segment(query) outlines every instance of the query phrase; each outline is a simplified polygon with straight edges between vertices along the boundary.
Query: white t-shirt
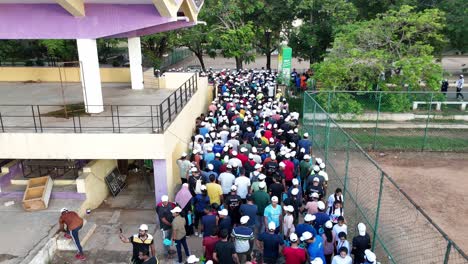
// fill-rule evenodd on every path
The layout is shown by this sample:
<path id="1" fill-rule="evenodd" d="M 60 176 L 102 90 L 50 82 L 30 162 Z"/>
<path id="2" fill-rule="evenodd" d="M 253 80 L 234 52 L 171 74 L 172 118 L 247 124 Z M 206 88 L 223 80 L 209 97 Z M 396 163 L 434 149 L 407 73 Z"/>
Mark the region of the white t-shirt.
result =
<path id="1" fill-rule="evenodd" d="M 243 199 L 245 199 L 248 193 L 249 186 L 251 185 L 250 179 L 248 177 L 244 176 L 241 176 L 235 179 L 235 184 L 237 187 L 237 195 L 238 195 Z"/>
<path id="2" fill-rule="evenodd" d="M 287 235 L 288 233 L 287 234 L 288 229 L 290 230 L 289 234 L 293 233 L 295 232 L 295 227 L 293 223 L 294 219 L 293 215 L 288 215 L 286 214 L 283 219 L 283 231 L 284 235 Z"/>
<path id="3" fill-rule="evenodd" d="M 344 258 L 340 257 L 342 256 L 337 255 L 335 256 L 334 256 L 332 260 L 332 264 L 352 264 L 352 258 L 348 255 Z"/>
<path id="4" fill-rule="evenodd" d="M 342 242 L 341 240 L 337 240 L 337 253 L 341 247 L 344 247 L 348 249 L 348 253 L 349 255 L 351 251 L 350 246 L 348 241 L 346 240 Z"/>
<path id="5" fill-rule="evenodd" d="M 344 232 L 344 233 L 348 234 L 347 229 L 347 225 L 345 224 L 342 225 L 344 226 L 339 226 L 339 224 L 337 224 L 333 226 L 333 231 L 335 232 L 336 236 L 336 241 L 340 241 L 339 237 L 338 236 L 340 232 Z"/>
<path id="6" fill-rule="evenodd" d="M 328 208 L 332 208 L 335 201 L 335 195 L 334 193 L 330 195 L 327 202 L 328 206 Z M 339 200 L 343 201 L 343 195 L 340 195 L 339 198 Z"/>
<path id="7" fill-rule="evenodd" d="M 223 194 L 228 194 L 231 190 L 232 185 L 234 185 L 235 177 L 232 173 L 226 172 L 219 174 L 218 181 L 220 182 L 223 192 Z"/>

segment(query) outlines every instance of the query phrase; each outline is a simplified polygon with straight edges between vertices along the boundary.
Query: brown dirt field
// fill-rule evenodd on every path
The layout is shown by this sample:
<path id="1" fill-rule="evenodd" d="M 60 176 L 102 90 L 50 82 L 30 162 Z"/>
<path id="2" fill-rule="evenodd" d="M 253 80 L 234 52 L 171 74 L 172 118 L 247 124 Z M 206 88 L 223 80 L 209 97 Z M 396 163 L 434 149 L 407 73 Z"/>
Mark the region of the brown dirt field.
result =
<path id="1" fill-rule="evenodd" d="M 380 165 L 397 183 L 433 220 L 466 253 L 468 249 L 468 210 L 468 153 L 406 152 L 376 152 L 370 154 Z"/>

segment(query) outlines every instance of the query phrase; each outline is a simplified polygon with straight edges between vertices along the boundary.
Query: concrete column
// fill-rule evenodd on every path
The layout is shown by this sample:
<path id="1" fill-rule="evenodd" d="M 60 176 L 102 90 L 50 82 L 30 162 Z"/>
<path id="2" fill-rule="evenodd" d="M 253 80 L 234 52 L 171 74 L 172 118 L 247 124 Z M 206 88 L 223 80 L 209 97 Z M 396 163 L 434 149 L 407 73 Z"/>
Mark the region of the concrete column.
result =
<path id="1" fill-rule="evenodd" d="M 77 39 L 77 44 L 81 70 L 81 78 L 83 90 L 84 101 L 87 113 L 100 113 L 104 111 L 103 102 L 100 72 L 96 40 L 94 39 Z"/>
<path id="2" fill-rule="evenodd" d="M 128 47 L 129 53 L 130 69 L 131 77 L 132 89 L 138 90 L 144 88 L 143 82 L 143 78 L 142 59 L 141 48 L 140 37 L 136 37 L 132 38 L 128 38 Z"/>
<path id="3" fill-rule="evenodd" d="M 168 193 L 166 166 L 166 160 L 160 159 L 156 159 L 158 160 L 153 160 L 154 178 L 155 198 L 155 202 L 157 203 L 161 201 L 161 196 L 163 195 L 167 195 Z"/>

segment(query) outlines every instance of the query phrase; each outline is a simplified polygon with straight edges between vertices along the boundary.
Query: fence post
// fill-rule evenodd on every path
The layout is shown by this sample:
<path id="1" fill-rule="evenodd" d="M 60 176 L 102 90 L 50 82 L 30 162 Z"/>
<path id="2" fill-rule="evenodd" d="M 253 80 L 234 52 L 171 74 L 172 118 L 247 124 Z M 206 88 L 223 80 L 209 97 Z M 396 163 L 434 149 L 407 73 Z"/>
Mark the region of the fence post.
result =
<path id="1" fill-rule="evenodd" d="M 372 251 L 376 250 L 375 249 L 375 245 L 377 240 L 376 238 L 378 227 L 380 210 L 381 206 L 381 201 L 383 189 L 384 173 L 385 172 L 381 171 L 381 175 L 380 182 L 378 199 L 377 203 L 376 216 L 375 220 L 373 236 Z"/>
<path id="2" fill-rule="evenodd" d="M 118 105 L 116 106 L 117 116 L 118 132 L 119 133 L 121 133 L 120 120 L 119 110 L 119 106 Z"/>
<path id="3" fill-rule="evenodd" d="M 444 260 L 444 264 L 448 264 L 449 262 L 449 258 L 451 250 L 452 244 L 452 242 L 450 241 L 448 241 L 447 248 L 445 254 Z"/>
<path id="4" fill-rule="evenodd" d="M 170 123 L 172 121 L 171 110 L 170 95 L 167 99 L 168 105 L 168 111 L 169 119 L 168 119 Z"/>
<path id="5" fill-rule="evenodd" d="M 38 116 L 39 122 L 39 126 L 42 134 L 43 131 L 42 120 L 41 118 L 40 107 L 39 105 L 35 106 L 37 107 Z"/>
<path id="6" fill-rule="evenodd" d="M 373 148 L 371 149 L 375 150 L 376 148 L 376 139 L 378 131 L 379 118 L 380 114 L 381 104 L 382 92 L 379 92 L 378 106 L 377 111 L 376 124 L 374 133 L 374 137 Z"/>
<path id="7" fill-rule="evenodd" d="M 153 110 L 152 105 L 150 105 L 150 111 L 151 119 L 151 123 L 152 133 L 154 133 L 155 129 L 154 130 L 154 125 Z"/>
<path id="8" fill-rule="evenodd" d="M 349 159 L 350 143 L 351 141 L 349 137 L 347 140 L 346 156 L 345 171 L 344 179 L 343 192 L 343 207 L 346 200 L 346 194 L 348 186 L 348 177 L 349 163 Z"/>
<path id="9" fill-rule="evenodd" d="M 35 115 L 34 107 L 35 106 L 31 105 L 32 115 L 34 123 L 35 132 L 37 133 L 37 127 Z"/>
<path id="10" fill-rule="evenodd" d="M 427 135 L 429 122 L 431 110 L 432 110 L 432 106 L 434 93 L 431 93 L 431 97 L 426 120 L 426 124 L 424 133 L 423 144 L 421 150 L 423 152 L 425 148 L 425 146 L 427 142 Z"/>
<path id="11" fill-rule="evenodd" d="M 328 154 L 330 135 L 330 121 L 331 117 L 329 116 L 330 114 L 331 104 L 331 94 L 329 91 L 328 98 L 327 108 L 326 112 L 328 112 L 329 115 L 326 114 L 325 113 L 326 118 L 326 122 L 325 141 L 325 163 L 329 162 L 328 161 Z"/>
<path id="12" fill-rule="evenodd" d="M 3 132 L 5 132 L 4 127 L 3 121 L 1 113 L 0 114 L 0 123 L 2 131 Z"/>
<path id="13" fill-rule="evenodd" d="M 110 106 L 111 110 L 111 115 L 112 125 L 113 133 L 115 133 L 114 118 L 114 116 L 113 105 Z"/>

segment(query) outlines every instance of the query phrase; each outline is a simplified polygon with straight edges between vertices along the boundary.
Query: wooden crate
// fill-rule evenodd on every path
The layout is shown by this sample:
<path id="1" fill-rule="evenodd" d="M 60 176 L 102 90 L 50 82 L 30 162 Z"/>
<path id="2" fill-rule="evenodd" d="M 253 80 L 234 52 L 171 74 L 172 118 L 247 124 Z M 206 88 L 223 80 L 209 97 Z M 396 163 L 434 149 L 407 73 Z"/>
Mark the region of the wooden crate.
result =
<path id="1" fill-rule="evenodd" d="M 28 180 L 28 184 L 24 194 L 22 203 L 23 207 L 26 211 L 33 211 L 45 209 L 48 207 L 49 200 L 50 198 L 53 185 L 52 179 L 48 175 L 43 177 L 35 178 Z"/>

